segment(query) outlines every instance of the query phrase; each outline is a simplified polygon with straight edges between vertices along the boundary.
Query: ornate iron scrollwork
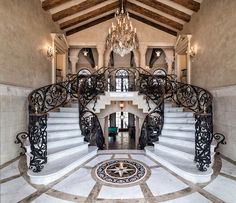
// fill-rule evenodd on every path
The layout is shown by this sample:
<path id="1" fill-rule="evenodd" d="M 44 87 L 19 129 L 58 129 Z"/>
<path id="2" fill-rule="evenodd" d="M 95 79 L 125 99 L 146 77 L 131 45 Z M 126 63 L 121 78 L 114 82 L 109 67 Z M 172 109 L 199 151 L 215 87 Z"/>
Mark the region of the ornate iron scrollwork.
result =
<path id="1" fill-rule="evenodd" d="M 16 137 L 15 144 L 20 144 L 20 148 L 24 151 L 22 152 L 20 152 L 20 154 L 21 156 L 25 154 L 26 152 L 26 148 L 24 146 L 24 139 L 25 141 L 28 137 L 29 139 L 29 134 L 26 132 L 21 132 L 17 134 Z"/>
<path id="2" fill-rule="evenodd" d="M 214 139 L 216 140 L 217 144 L 214 150 L 216 150 L 214 151 L 218 153 L 220 152 L 217 152 L 217 148 L 218 149 L 220 144 L 225 145 L 226 144 L 225 137 L 223 134 L 219 133 L 215 133 L 213 136 Z"/>
<path id="3" fill-rule="evenodd" d="M 38 114 L 31 114 L 29 120 L 29 138 L 31 150 L 30 167 L 28 167 L 34 171 L 32 172 L 40 172 L 43 168 L 45 163 L 46 165 L 47 161 L 47 130 L 46 132 L 47 124 L 47 114 L 40 115 Z"/>

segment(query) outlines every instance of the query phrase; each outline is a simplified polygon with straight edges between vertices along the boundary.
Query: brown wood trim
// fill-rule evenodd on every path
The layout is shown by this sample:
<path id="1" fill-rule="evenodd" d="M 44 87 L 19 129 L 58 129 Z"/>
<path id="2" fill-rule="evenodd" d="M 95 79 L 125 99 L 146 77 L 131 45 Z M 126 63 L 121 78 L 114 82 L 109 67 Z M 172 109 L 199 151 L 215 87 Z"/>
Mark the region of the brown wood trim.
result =
<path id="1" fill-rule="evenodd" d="M 167 25 L 178 30 L 182 30 L 183 29 L 183 25 L 173 20 L 167 18 L 163 16 L 149 10 L 132 3 L 128 2 L 126 2 L 127 8 L 140 14 L 152 19 L 156 21 Z"/>
<path id="2" fill-rule="evenodd" d="M 71 7 L 58 12 L 52 15 L 52 19 L 55 21 L 57 21 L 61 19 L 69 16 L 79 12 L 83 11 L 106 1 L 107 0 L 87 0 L 79 4 L 75 5 Z"/>
<path id="3" fill-rule="evenodd" d="M 115 9 L 119 7 L 119 3 L 118 1 L 113 3 L 112 3 L 100 8 L 93 11 L 92 11 L 80 16 L 67 21 L 60 24 L 60 28 L 63 29 L 67 28 L 72 26 L 83 22 L 87 20 L 91 19 L 107 12 Z"/>
<path id="4" fill-rule="evenodd" d="M 42 2 L 42 8 L 47 11 L 48 10 L 63 4 L 67 2 L 68 2 L 73 0 L 46 0 Z"/>
<path id="5" fill-rule="evenodd" d="M 139 1 L 139 2 L 156 9 L 173 16 L 187 22 L 189 22 L 191 18 L 191 16 L 185 13 L 174 8 L 162 3 L 155 0 L 137 0 L 135 1 Z"/>
<path id="6" fill-rule="evenodd" d="M 102 17 L 98 19 L 83 25 L 77 27 L 66 32 L 66 34 L 67 36 L 71 35 L 75 33 L 91 27 L 106 21 L 112 19 L 114 16 L 113 12 L 112 14 L 110 14 L 106 16 Z M 96 34 L 95 32 L 94 34 Z"/>
<path id="7" fill-rule="evenodd" d="M 169 0 L 171 1 L 181 5 L 193 11 L 198 12 L 198 11 L 200 8 L 200 3 L 193 0 Z"/>
<path id="8" fill-rule="evenodd" d="M 173 30 L 170 29 L 158 24 L 148 20 L 142 17 L 137 15 L 130 12 L 129 11 L 130 17 L 131 17 L 139 21 L 155 28 L 165 32 L 174 36 L 177 36 L 177 32 Z"/>

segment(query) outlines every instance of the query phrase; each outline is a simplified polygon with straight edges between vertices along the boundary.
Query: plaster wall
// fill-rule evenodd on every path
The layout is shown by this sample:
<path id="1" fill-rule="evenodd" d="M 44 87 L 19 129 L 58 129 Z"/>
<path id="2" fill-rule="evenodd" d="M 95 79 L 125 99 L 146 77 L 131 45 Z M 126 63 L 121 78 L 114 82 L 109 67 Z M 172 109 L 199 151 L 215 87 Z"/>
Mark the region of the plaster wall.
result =
<path id="1" fill-rule="evenodd" d="M 67 37 L 69 45 L 76 45 L 74 46 L 81 45 L 100 45 L 104 46 L 106 37 L 107 36 L 109 27 L 111 27 L 112 22 L 114 22 L 114 19 L 112 19 L 87 29 L 74 34 Z M 137 28 L 137 33 L 140 45 L 153 46 L 174 46 L 176 38 L 176 37 L 156 29 L 152 27 L 142 23 L 136 20 L 131 18 L 131 20 L 133 24 L 133 26 Z"/>
<path id="2" fill-rule="evenodd" d="M 27 130 L 27 97 L 31 90 L 50 83 L 52 67 L 51 62 L 46 55 L 46 50 L 47 46 L 52 44 L 50 32 L 60 32 L 59 27 L 52 21 L 50 16 L 42 9 L 40 0 L 0 0 L 0 17 L 1 21 L 0 26 L 0 81 L 0 126 L 1 150 L 0 165 L 16 157 L 18 154 L 19 147 L 14 144 L 15 137 L 17 133 Z"/>
<path id="3" fill-rule="evenodd" d="M 235 110 L 236 96 L 235 94 L 236 90 L 236 56 L 235 52 L 236 46 L 236 17 L 235 13 L 236 5 L 236 1 L 218 0 L 204 0 L 198 13 L 195 13 L 192 18 L 190 23 L 185 24 L 182 34 L 192 34 L 192 45 L 197 47 L 197 54 L 192 63 L 191 78 L 192 84 L 205 88 L 214 93 L 214 130 L 225 134 L 227 142 L 227 146 L 221 146 L 221 152 L 232 159 L 236 160 L 236 114 Z"/>

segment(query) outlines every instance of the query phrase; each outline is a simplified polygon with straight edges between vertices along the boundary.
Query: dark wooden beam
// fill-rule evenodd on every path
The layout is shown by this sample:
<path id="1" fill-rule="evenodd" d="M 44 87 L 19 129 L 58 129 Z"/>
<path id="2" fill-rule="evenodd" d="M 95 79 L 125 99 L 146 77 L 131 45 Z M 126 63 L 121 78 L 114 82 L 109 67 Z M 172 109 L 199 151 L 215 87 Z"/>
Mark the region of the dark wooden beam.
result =
<path id="1" fill-rule="evenodd" d="M 200 3 L 193 0 L 169 0 L 171 1 L 181 5 L 187 8 L 196 12 L 200 9 Z"/>
<path id="2" fill-rule="evenodd" d="M 113 13 L 108 15 L 107 15 L 98 19 L 83 25 L 77 27 L 66 32 L 67 37 L 68 36 L 71 35 L 75 33 L 91 27 L 106 21 L 111 19 L 114 18 L 114 14 Z M 93 33 L 96 34 L 98 33 Z"/>
<path id="3" fill-rule="evenodd" d="M 119 2 L 117 1 L 113 3 L 112 3 L 100 8 L 93 11 L 92 11 L 80 16 L 67 21 L 60 24 L 60 28 L 63 29 L 67 28 L 72 26 L 83 22 L 93 18 L 110 11 L 115 9 L 119 7 Z"/>
<path id="4" fill-rule="evenodd" d="M 191 17 L 191 16 L 185 13 L 174 8 L 162 3 L 155 0 L 135 0 L 138 1 L 144 4 L 153 8 L 161 11 L 168 14 L 185 21 L 188 22 L 190 21 Z"/>
<path id="5" fill-rule="evenodd" d="M 142 17 L 132 13 L 133 12 L 129 12 L 130 16 L 131 17 L 139 21 L 155 28 L 165 32 L 174 36 L 177 36 L 177 32 L 173 30 L 170 29 L 158 24 L 148 20 Z"/>
<path id="6" fill-rule="evenodd" d="M 67 2 L 72 1 L 73 0 L 46 0 L 42 2 L 42 7 L 44 10 L 48 10 L 63 4 Z"/>
<path id="7" fill-rule="evenodd" d="M 163 16 L 149 10 L 132 3 L 128 2 L 126 2 L 126 4 L 127 8 L 140 14 L 152 19 L 156 21 L 167 25 L 178 30 L 182 30 L 183 29 L 183 25 L 173 20 L 167 18 Z"/>
<path id="8" fill-rule="evenodd" d="M 52 19 L 55 21 L 57 21 L 61 19 L 69 16 L 79 12 L 83 11 L 99 4 L 106 1 L 107 0 L 87 0 L 79 4 L 75 5 L 71 7 L 58 12 L 52 15 Z"/>

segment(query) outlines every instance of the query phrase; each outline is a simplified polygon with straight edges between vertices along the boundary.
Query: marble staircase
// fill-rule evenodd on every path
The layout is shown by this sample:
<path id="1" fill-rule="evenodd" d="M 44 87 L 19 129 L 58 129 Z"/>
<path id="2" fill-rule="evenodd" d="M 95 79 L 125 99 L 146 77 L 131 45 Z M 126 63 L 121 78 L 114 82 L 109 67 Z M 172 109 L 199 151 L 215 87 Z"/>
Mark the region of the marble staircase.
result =
<path id="1" fill-rule="evenodd" d="M 195 150 L 195 120 L 193 112 L 187 112 L 181 107 L 175 107 L 170 103 L 166 103 L 164 113 L 164 123 L 162 132 L 159 137 L 159 141 L 154 143 L 154 147 L 145 147 L 146 154 L 159 162 L 163 165 L 187 180 L 196 183 L 204 183 L 210 181 L 213 171 L 211 167 L 205 172 L 199 171 L 196 167 L 196 163 L 194 162 Z M 212 160 L 214 160 L 214 149 L 215 145 L 213 143 L 211 146 L 211 152 Z"/>
<path id="2" fill-rule="evenodd" d="M 47 154 L 48 160 L 44 167 L 42 171 L 38 173 L 34 173 L 32 170 L 28 170 L 28 175 L 32 184 L 47 184 L 56 180 L 61 177 L 97 154 L 97 147 L 88 146 L 88 142 L 84 142 L 84 138 L 81 134 L 79 123 L 79 114 L 77 105 L 78 104 L 74 103 L 67 107 L 63 107 L 59 108 L 57 112 L 48 112 L 47 133 Z M 30 146 L 26 146 L 27 152 L 27 162 L 29 166 L 30 155 Z"/>

